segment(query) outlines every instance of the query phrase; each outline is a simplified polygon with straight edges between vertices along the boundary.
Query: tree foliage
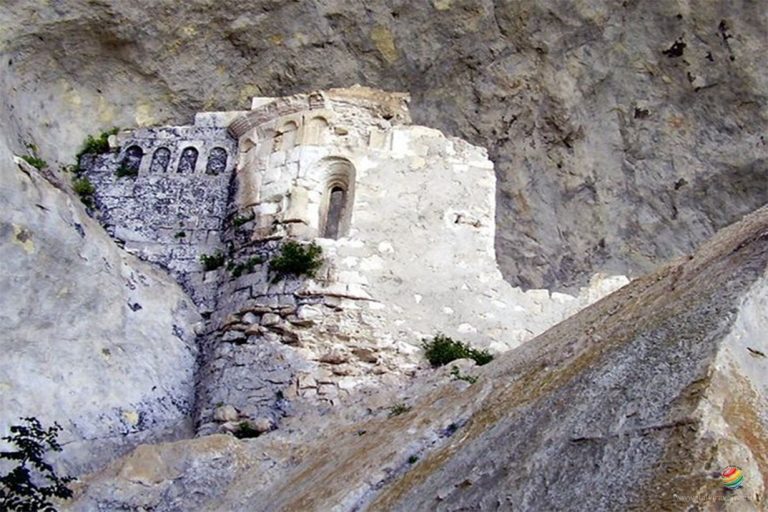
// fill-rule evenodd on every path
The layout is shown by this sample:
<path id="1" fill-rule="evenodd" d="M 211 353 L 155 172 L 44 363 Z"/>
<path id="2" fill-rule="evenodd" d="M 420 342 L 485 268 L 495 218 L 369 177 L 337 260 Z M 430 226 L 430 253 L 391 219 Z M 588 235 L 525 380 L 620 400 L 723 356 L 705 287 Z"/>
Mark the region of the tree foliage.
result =
<path id="1" fill-rule="evenodd" d="M 44 429 L 38 420 L 33 417 L 20 418 L 23 424 L 10 426 L 11 434 L 1 439 L 16 446 L 15 450 L 0 452 L 0 458 L 17 463 L 15 467 L 8 473 L 0 478 L 0 510 L 20 512 L 55 512 L 55 508 L 49 500 L 54 497 L 64 499 L 72 497 L 72 492 L 66 485 L 75 478 L 57 476 L 52 466 L 43 460 L 47 450 L 62 451 L 57 439 L 61 426 L 56 423 L 50 428 Z"/>

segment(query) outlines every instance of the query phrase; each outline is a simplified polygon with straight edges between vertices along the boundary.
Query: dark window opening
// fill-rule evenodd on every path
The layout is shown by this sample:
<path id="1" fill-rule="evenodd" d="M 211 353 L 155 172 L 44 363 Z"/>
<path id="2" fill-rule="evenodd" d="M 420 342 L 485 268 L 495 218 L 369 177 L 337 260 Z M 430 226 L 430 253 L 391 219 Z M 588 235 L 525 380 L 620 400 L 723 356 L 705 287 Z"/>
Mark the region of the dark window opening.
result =
<path id="1" fill-rule="evenodd" d="M 340 226 L 346 204 L 346 191 L 342 188 L 337 186 L 332 188 L 330 192 L 329 203 L 327 212 L 327 218 L 323 235 L 324 238 L 330 238 L 337 239 L 339 235 Z"/>
<path id="2" fill-rule="evenodd" d="M 153 154 L 152 160 L 150 166 L 150 172 L 157 173 L 162 173 L 167 171 L 170 162 L 171 154 L 170 149 L 163 147 L 156 150 Z"/>
<path id="3" fill-rule="evenodd" d="M 210 151 L 206 167 L 206 174 L 216 175 L 225 171 L 227 162 L 227 154 L 226 150 L 220 147 L 215 147 Z"/>
<path id="4" fill-rule="evenodd" d="M 192 147 L 188 147 L 183 150 L 181 155 L 177 169 L 177 173 L 183 173 L 185 174 L 194 172 L 196 166 L 198 155 L 198 150 Z"/>
<path id="5" fill-rule="evenodd" d="M 143 155 L 143 150 L 138 146 L 134 145 L 129 147 L 126 151 L 122 161 L 122 166 L 127 169 L 136 173 L 138 173 Z"/>

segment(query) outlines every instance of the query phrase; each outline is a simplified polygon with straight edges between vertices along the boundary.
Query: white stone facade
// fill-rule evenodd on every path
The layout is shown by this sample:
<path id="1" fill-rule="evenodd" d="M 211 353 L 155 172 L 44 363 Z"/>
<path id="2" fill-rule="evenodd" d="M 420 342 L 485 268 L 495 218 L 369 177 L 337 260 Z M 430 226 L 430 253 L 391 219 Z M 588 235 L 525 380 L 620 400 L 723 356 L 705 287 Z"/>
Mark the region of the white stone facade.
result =
<path id="1" fill-rule="evenodd" d="M 254 98 L 252 111 L 197 114 L 194 126 L 145 129 L 120 134 L 123 152 L 92 158 L 86 172 L 96 185 L 95 202 L 101 222 L 130 251 L 169 270 L 192 296 L 206 320 L 197 332 L 200 352 L 194 415 L 198 434 L 237 430 L 245 420 L 259 433 L 279 427 L 283 417 L 340 403 L 349 398 L 403 382 L 401 376 L 428 365 L 419 351 L 421 343 L 439 332 L 496 353 L 516 346 L 626 282 L 625 277 L 598 277 L 578 296 L 515 288 L 503 279 L 497 266 L 494 247 L 496 178 L 486 151 L 432 129 L 410 125 L 407 95 L 356 87 L 278 98 Z M 277 281 L 269 266 L 288 239 L 323 247 L 323 265 L 313 278 L 291 277 Z M 127 162 L 137 167 L 135 177 L 118 177 L 116 170 Z M 182 166 L 183 154 L 194 146 L 199 157 L 195 165 Z M 215 147 L 225 150 L 216 170 L 210 166 Z M 217 265 L 203 265 L 200 260 L 216 255 Z M 144 158 L 127 160 L 131 147 Z M 156 155 L 167 147 L 162 166 Z"/>
<path id="2" fill-rule="evenodd" d="M 277 99 L 254 99 L 255 109 L 234 121 L 229 131 L 239 136 L 240 157 L 236 177 L 238 182 L 236 203 L 241 215 L 256 215 L 255 240 L 286 236 L 315 241 L 323 247 L 327 262 L 322 278 L 305 282 L 302 292 L 339 297 L 344 309 L 355 309 L 355 320 L 364 323 L 383 344 L 418 345 L 422 338 L 441 332 L 496 351 L 511 348 L 538 333 L 597 298 L 593 289 L 577 297 L 540 290 L 524 292 L 505 283 L 496 264 L 494 248 L 495 212 L 495 175 L 486 151 L 432 129 L 409 124 L 407 97 L 359 87 Z M 341 175 L 346 191 L 346 210 L 338 239 L 322 238 L 330 192 Z M 627 281 L 621 278 L 614 282 L 618 287 Z M 616 287 L 609 284 L 601 294 Z"/>

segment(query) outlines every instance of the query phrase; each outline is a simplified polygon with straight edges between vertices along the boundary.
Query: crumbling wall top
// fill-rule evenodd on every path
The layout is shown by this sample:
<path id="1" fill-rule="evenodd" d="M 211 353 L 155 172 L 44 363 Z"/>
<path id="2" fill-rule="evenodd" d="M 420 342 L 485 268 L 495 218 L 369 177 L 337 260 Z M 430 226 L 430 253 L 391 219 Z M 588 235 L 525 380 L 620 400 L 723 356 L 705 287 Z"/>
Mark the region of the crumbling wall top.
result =
<path id="1" fill-rule="evenodd" d="M 252 102 L 252 110 L 236 117 L 229 125 L 228 129 L 231 136 L 238 139 L 253 128 L 281 117 L 306 111 L 321 110 L 344 111 L 352 107 L 359 111 L 365 112 L 373 119 L 383 119 L 394 125 L 399 124 L 410 124 L 411 120 L 408 108 L 410 97 L 407 93 L 388 92 L 356 85 L 349 88 L 338 88 L 279 98 L 255 97 Z"/>

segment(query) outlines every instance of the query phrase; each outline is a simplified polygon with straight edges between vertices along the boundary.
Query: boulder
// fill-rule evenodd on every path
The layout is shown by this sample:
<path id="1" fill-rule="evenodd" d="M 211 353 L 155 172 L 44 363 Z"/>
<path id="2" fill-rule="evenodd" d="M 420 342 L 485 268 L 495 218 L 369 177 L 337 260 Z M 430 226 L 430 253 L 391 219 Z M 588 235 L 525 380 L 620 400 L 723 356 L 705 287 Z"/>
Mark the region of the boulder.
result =
<path id="1" fill-rule="evenodd" d="M 169 439 L 190 433 L 188 419 L 193 405 L 196 350 L 194 328 L 199 319 L 196 308 L 172 279 L 118 248 L 98 224 L 87 215 L 83 206 L 41 177 L 33 167 L 16 165 L 4 141 L 0 136 L 0 202 L 3 206 L 0 216 L 0 289 L 0 323 L 3 329 L 0 346 L 0 433 L 5 433 L 20 417 L 35 416 L 47 425 L 57 421 L 64 427 L 59 439 L 65 446 L 59 460 L 62 470 L 74 474 L 99 468 L 141 442 Z"/>

